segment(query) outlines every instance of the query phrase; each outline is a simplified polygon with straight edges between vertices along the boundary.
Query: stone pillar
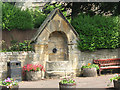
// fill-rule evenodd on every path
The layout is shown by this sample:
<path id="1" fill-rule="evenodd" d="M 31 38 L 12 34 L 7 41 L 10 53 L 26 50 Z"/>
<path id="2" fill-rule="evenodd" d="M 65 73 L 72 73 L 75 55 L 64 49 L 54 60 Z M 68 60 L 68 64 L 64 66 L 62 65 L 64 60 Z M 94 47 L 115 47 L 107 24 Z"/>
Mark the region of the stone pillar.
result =
<path id="1" fill-rule="evenodd" d="M 46 70 L 46 61 L 48 61 L 48 53 L 47 48 L 48 50 L 48 44 L 36 44 L 35 47 L 35 51 L 37 54 L 36 55 L 38 59 L 38 62 L 42 65 L 43 65 Z M 44 78 L 45 74 L 46 73 L 42 72 L 42 76 L 44 76 L 41 78 Z"/>

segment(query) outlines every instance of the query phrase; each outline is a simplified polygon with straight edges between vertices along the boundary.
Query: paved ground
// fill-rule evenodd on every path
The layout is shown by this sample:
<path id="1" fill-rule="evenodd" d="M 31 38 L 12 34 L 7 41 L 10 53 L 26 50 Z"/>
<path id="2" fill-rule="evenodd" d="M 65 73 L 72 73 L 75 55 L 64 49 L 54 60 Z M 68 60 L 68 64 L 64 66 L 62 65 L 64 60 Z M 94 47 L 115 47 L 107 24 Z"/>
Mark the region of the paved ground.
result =
<path id="1" fill-rule="evenodd" d="M 110 84 L 110 86 L 107 86 L 110 81 L 108 80 L 116 74 L 112 74 L 110 75 L 104 75 L 96 77 L 76 77 L 75 79 L 77 83 L 77 86 L 75 87 L 80 88 L 106 88 L 113 87 L 113 83 Z M 58 79 L 44 79 L 46 80 L 32 81 L 28 81 L 20 82 L 19 84 L 19 88 L 59 88 L 59 85 L 58 84 L 60 80 Z"/>

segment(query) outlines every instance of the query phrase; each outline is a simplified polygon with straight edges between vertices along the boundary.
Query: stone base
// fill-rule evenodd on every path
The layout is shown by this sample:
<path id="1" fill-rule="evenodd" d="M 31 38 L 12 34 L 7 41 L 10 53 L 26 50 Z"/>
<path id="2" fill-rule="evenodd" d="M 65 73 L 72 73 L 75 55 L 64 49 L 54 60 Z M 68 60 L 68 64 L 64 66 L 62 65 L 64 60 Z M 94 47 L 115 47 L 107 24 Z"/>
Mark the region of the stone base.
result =
<path id="1" fill-rule="evenodd" d="M 47 79 L 60 79 L 62 77 L 68 76 L 73 78 L 74 76 L 75 78 L 74 72 L 66 71 L 67 72 L 61 71 L 46 71 L 46 75 L 45 75 Z"/>
<path id="2" fill-rule="evenodd" d="M 83 71 L 83 76 L 88 77 L 96 77 L 97 76 L 97 72 L 96 68 L 83 68 L 82 73 Z"/>
<path id="3" fill-rule="evenodd" d="M 29 81 L 36 81 L 41 79 L 41 71 L 27 71 L 26 74 L 26 79 Z"/>

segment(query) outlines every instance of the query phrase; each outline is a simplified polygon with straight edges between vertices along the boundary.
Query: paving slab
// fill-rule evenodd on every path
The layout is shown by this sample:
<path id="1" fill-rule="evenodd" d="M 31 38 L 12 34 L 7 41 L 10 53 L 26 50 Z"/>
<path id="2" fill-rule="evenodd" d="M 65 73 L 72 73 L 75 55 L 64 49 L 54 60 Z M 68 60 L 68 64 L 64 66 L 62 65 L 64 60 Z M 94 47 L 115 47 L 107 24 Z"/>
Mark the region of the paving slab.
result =
<path id="1" fill-rule="evenodd" d="M 103 75 L 95 77 L 77 77 L 73 78 L 75 79 L 77 84 L 76 87 L 77 88 L 108 88 L 113 87 L 113 83 L 112 82 L 109 86 L 107 85 L 111 82 L 110 81 L 109 79 L 113 77 L 114 75 L 115 77 L 115 74 L 112 74 L 108 75 Z M 19 88 L 59 88 L 59 83 L 60 79 L 43 79 L 45 80 L 33 81 L 23 81 L 19 83 Z"/>

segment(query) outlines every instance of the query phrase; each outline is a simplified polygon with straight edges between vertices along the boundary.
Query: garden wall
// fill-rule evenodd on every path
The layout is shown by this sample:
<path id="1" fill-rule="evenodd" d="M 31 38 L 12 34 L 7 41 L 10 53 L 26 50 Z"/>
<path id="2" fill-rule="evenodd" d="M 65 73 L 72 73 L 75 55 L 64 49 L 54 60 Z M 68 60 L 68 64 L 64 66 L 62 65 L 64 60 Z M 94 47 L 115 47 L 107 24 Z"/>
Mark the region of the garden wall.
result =
<path id="1" fill-rule="evenodd" d="M 4 30 L 2 32 L 2 40 L 4 40 L 8 48 L 8 46 L 10 46 L 11 41 L 14 40 L 18 41 L 19 42 L 23 42 L 25 40 L 31 40 L 33 36 L 36 32 L 38 30 L 35 29 L 33 30 L 10 30 L 12 31 Z M 4 46 L 5 48 L 5 45 Z"/>
<path id="2" fill-rule="evenodd" d="M 78 62 L 79 62 L 78 65 L 78 69 L 82 68 L 81 67 L 81 66 L 89 63 L 93 63 L 93 59 L 96 59 L 94 60 L 98 59 L 102 59 L 115 58 L 120 58 L 120 48 L 118 49 L 105 49 L 97 50 L 93 52 L 88 51 L 82 52 L 81 51 L 81 56 Z M 79 71 L 80 70 L 78 70 L 78 71 Z"/>
<path id="3" fill-rule="evenodd" d="M 7 62 L 12 61 L 10 60 L 15 60 L 16 61 L 17 60 L 21 62 L 21 66 L 24 67 L 22 66 L 28 63 L 37 63 L 38 62 L 39 64 L 39 59 L 38 61 L 39 55 L 37 53 L 29 51 L 30 52 L 1 52 L 0 55 L 0 77 L 5 78 L 7 75 Z"/>
<path id="4" fill-rule="evenodd" d="M 28 63 L 32 63 L 36 64 L 34 63 L 39 63 L 43 65 L 44 64 L 40 61 L 40 57 L 39 53 L 35 52 L 27 51 L 29 52 L 1 52 L 0 55 L 0 77 L 2 78 L 6 78 L 7 76 L 7 62 L 11 61 L 12 60 L 16 60 L 21 61 L 21 66 L 22 66 Z M 80 53 L 81 57 L 80 56 L 77 66 L 78 64 L 78 68 L 76 68 L 78 71 L 78 75 L 80 70 L 80 69 L 82 65 L 89 63 L 92 63 L 93 59 L 100 59 L 115 58 L 120 58 L 120 50 L 119 52 L 120 48 L 118 49 L 108 49 L 98 50 L 94 52 L 90 52 L 86 51 L 87 52 L 82 52 Z M 43 58 L 45 58 L 44 56 Z M 44 66 L 45 68 L 45 65 Z"/>

